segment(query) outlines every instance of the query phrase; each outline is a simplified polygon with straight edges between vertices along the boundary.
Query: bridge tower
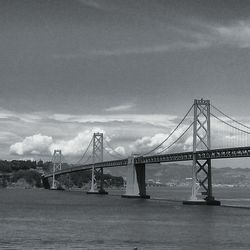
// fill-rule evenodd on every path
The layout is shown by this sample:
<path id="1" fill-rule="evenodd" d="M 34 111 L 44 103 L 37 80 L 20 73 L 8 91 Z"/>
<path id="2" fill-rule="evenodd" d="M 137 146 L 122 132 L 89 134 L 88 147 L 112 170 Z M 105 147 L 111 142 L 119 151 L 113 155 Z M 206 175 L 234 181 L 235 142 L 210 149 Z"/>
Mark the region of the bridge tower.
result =
<path id="1" fill-rule="evenodd" d="M 101 168 L 98 170 L 95 169 L 95 164 L 99 162 L 103 162 L 103 133 L 94 133 L 93 136 L 93 142 L 92 161 L 92 168 L 91 185 L 91 189 L 86 193 L 91 194 L 107 194 L 103 187 L 103 168 Z M 98 174 L 100 177 L 100 185 L 99 190 L 97 190 L 96 183 L 96 178 L 95 174 Z"/>
<path id="2" fill-rule="evenodd" d="M 62 154 L 61 150 L 54 150 L 54 153 L 52 158 L 53 168 L 52 184 L 51 189 L 57 189 L 55 177 L 55 172 L 59 170 L 61 170 L 62 166 Z"/>
<path id="3" fill-rule="evenodd" d="M 212 192 L 212 184 L 211 163 L 211 159 L 207 158 L 206 160 L 202 160 L 198 159 L 196 152 L 200 150 L 211 150 L 211 141 L 210 118 L 210 101 L 201 99 L 199 100 L 195 99 L 194 102 L 194 112 L 193 135 L 193 154 L 192 177 L 192 189 L 191 200 L 182 202 L 185 204 L 199 204 L 216 205 L 220 205 L 220 202 L 214 199 Z M 205 196 L 203 200 L 199 200 L 197 197 L 199 190 L 203 196 Z"/>

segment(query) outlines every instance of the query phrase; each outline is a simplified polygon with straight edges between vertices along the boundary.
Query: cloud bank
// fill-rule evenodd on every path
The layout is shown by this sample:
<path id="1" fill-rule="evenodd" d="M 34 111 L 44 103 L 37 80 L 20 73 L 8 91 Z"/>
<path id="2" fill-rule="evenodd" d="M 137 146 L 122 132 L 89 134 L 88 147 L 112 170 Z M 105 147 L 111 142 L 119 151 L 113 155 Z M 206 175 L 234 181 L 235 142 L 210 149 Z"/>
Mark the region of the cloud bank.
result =
<path id="1" fill-rule="evenodd" d="M 64 155 L 76 159 L 80 157 L 86 149 L 92 137 L 94 132 L 99 132 L 104 133 L 105 140 L 113 147 L 111 148 L 105 145 L 105 149 L 111 154 L 117 156 L 116 152 L 124 157 L 133 153 L 144 153 L 150 151 L 161 143 L 177 125 L 180 121 L 180 117 L 160 114 L 156 115 L 149 114 L 147 115 L 122 114 L 100 115 L 91 115 L 49 114 L 42 113 L 41 115 L 25 114 L 25 117 L 30 117 L 26 121 L 21 123 L 18 118 L 18 114 L 7 112 L 1 115 L 4 122 L 0 123 L 1 128 L 7 131 L 0 133 L 2 147 L 8 147 L 11 159 L 13 156 L 25 158 L 30 157 L 39 159 L 43 156 L 52 156 L 54 149 L 61 149 Z M 239 145 L 249 145 L 250 141 L 250 137 L 244 136 L 231 128 L 212 117 L 211 122 L 212 148 L 236 146 Z M 175 146 L 164 152 L 168 153 L 192 150 L 192 128 L 190 128 L 188 133 L 175 144 Z M 184 132 L 192 118 L 189 118 L 186 124 L 182 125 L 167 142 L 160 146 L 155 152 L 159 153 L 173 143 Z M 245 117 L 244 123 L 249 125 L 249 121 Z M 230 122 L 229 120 L 224 118 L 225 122 Z M 105 159 L 112 159 L 107 155 Z M 42 131 L 37 134 L 36 131 Z M 93 127 L 93 129 L 88 128 Z"/>
<path id="2" fill-rule="evenodd" d="M 23 141 L 19 142 L 16 143 L 10 146 L 10 152 L 11 154 L 22 155 L 30 154 L 33 155 L 33 154 L 40 155 L 48 154 L 49 152 L 49 148 L 51 145 L 53 141 L 53 138 L 49 136 L 46 136 L 41 134 L 37 134 L 35 135 L 26 137 Z"/>
<path id="3" fill-rule="evenodd" d="M 131 103 L 132 104 L 127 104 L 121 105 L 110 107 L 105 109 L 105 111 L 110 112 L 125 111 L 131 110 L 135 105 Z"/>
<path id="4" fill-rule="evenodd" d="M 250 20 L 242 20 L 227 25 L 203 23 L 202 21 L 198 23 L 193 22 L 187 23 L 187 26 L 185 30 L 178 27 L 173 28 L 176 32 L 176 37 L 174 42 L 164 42 L 161 44 L 152 43 L 152 45 L 131 46 L 107 49 L 101 48 L 90 49 L 87 51 L 82 51 L 76 54 L 75 53 L 61 54 L 54 55 L 54 59 L 72 59 L 84 57 L 117 57 L 133 55 L 142 55 L 164 53 L 180 50 L 194 50 L 207 49 L 212 47 L 229 46 L 236 48 L 250 48 Z"/>

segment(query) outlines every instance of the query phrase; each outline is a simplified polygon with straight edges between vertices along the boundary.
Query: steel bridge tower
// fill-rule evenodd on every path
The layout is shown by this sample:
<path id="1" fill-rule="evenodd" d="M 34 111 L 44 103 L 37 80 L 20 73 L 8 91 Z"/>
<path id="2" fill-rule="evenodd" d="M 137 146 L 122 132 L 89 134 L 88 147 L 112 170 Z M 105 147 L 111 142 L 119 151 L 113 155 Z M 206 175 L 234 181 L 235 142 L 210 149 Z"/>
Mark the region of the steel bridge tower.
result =
<path id="1" fill-rule="evenodd" d="M 55 172 L 61 170 L 62 168 L 62 154 L 61 150 L 54 150 L 54 153 L 52 158 L 53 168 L 52 184 L 51 189 L 57 189 L 55 177 Z"/>
<path id="2" fill-rule="evenodd" d="M 200 150 L 211 150 L 211 141 L 210 118 L 210 101 L 201 99 L 199 100 L 194 100 L 194 112 L 193 135 L 193 154 L 192 177 L 192 193 L 190 201 L 185 201 L 184 204 L 193 204 L 202 203 L 210 205 L 220 205 L 220 202 L 215 200 L 212 193 L 212 185 L 211 162 L 210 158 L 203 160 L 198 159 L 196 152 Z M 204 200 L 197 199 L 198 191 L 201 191 L 201 193 L 204 197 Z"/>
<path id="3" fill-rule="evenodd" d="M 93 142 L 92 161 L 92 168 L 91 185 L 91 189 L 86 193 L 90 194 L 94 193 L 95 194 L 107 194 L 107 193 L 103 188 L 103 168 L 101 168 L 98 170 L 95 169 L 95 164 L 99 162 L 103 162 L 103 133 L 94 133 L 93 136 Z M 100 178 L 100 186 L 98 191 L 97 188 L 95 174 L 99 174 Z"/>

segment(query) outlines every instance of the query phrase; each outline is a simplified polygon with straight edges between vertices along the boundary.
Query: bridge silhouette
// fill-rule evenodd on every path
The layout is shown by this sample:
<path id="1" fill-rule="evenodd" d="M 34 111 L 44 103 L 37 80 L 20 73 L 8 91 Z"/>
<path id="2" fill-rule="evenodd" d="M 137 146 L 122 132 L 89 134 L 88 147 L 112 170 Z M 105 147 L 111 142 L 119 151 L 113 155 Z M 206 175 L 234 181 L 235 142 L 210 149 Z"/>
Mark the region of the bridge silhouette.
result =
<path id="1" fill-rule="evenodd" d="M 77 164 L 62 170 L 62 154 L 61 150 L 55 150 L 52 159 L 53 167 L 52 172 L 43 175 L 43 183 L 46 188 L 56 189 L 56 177 L 62 175 L 80 171 L 91 170 L 91 187 L 88 194 L 107 194 L 103 186 L 103 168 L 127 166 L 127 176 L 126 193 L 121 197 L 132 198 L 150 198 L 146 192 L 146 164 L 186 161 L 192 161 L 192 187 L 191 198 L 182 203 L 187 204 L 220 205 L 220 201 L 216 200 L 213 195 L 212 184 L 212 174 L 211 161 L 217 159 L 225 159 L 250 157 L 250 136 L 250 127 L 227 115 L 219 109 L 212 105 L 209 100 L 194 100 L 194 103 L 179 123 L 168 135 L 163 141 L 149 151 L 139 154 L 133 154 L 124 159 L 108 142 L 104 140 L 103 133 L 94 133 L 92 138 L 83 155 Z M 218 123 L 215 125 L 219 128 L 219 132 L 215 136 L 226 138 L 226 145 L 214 148 L 211 147 L 211 118 Z M 103 160 L 104 150 L 111 156 L 119 157 L 120 159 L 105 161 Z M 97 173 L 101 176 L 100 186 L 97 189 L 95 177 Z M 183 139 L 188 135 L 193 141 L 186 147 L 187 141 Z M 170 152 L 177 145 L 177 151 L 184 150 L 181 152 Z M 108 151 L 104 146 L 105 141 L 111 151 Z M 88 152 L 92 146 L 92 153 L 87 157 Z M 83 163 L 80 163 L 86 156 L 87 160 Z M 231 141 L 234 145 L 229 145 L 227 141 Z M 52 177 L 52 184 L 47 180 Z M 190 117 L 191 112 L 193 112 L 192 119 Z M 230 131 L 227 135 L 227 127 Z"/>

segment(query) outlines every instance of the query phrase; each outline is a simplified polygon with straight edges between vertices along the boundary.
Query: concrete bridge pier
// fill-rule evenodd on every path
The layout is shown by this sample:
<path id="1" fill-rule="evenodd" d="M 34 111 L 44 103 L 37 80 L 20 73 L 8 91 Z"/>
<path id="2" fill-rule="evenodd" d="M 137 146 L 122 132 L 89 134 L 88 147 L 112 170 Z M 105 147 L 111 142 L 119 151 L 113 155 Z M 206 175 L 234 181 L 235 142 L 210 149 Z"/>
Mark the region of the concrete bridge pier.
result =
<path id="1" fill-rule="evenodd" d="M 145 164 L 135 164 L 134 161 L 134 156 L 132 156 L 128 158 L 128 167 L 127 178 L 126 191 L 124 195 L 121 196 L 124 198 L 139 198 L 148 199 L 151 197 L 150 196 L 146 194 L 145 172 Z"/>

